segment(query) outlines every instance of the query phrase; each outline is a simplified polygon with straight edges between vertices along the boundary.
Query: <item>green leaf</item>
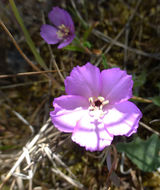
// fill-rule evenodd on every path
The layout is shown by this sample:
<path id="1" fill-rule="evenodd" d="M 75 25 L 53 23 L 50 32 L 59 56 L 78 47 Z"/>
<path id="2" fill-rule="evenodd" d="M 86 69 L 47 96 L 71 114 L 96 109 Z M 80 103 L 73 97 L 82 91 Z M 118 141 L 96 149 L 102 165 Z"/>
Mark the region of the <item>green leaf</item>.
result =
<path id="1" fill-rule="evenodd" d="M 25 26 L 21 16 L 20 15 L 15 3 L 14 0 L 9 0 L 11 7 L 15 16 L 17 21 L 19 24 L 24 34 L 26 41 L 34 56 L 36 60 L 41 66 L 44 70 L 48 70 L 48 69 L 44 61 L 37 50 L 33 41 L 31 38 L 29 33 L 26 27 Z"/>
<path id="2" fill-rule="evenodd" d="M 160 82 L 155 85 L 159 88 L 160 91 Z"/>
<path id="3" fill-rule="evenodd" d="M 133 141 L 130 143 L 121 143 L 117 144 L 117 150 L 120 152 L 125 152 L 128 157 L 132 162 L 138 166 L 138 168 L 142 170 L 142 171 L 149 172 L 156 170 L 160 165 L 160 154 L 159 156 L 160 148 L 160 142 L 159 137 L 155 134 L 153 134 L 149 139 L 145 140 L 143 140 L 138 137 Z"/>
<path id="4" fill-rule="evenodd" d="M 146 73 L 144 70 L 140 75 L 136 76 L 133 76 L 134 83 L 134 87 L 139 87 L 143 85 L 146 81 Z"/>
<path id="5" fill-rule="evenodd" d="M 152 98 L 151 99 L 155 105 L 160 106 L 160 96 L 156 96 Z"/>
<path id="6" fill-rule="evenodd" d="M 92 46 L 92 45 L 89 41 L 85 41 L 84 43 L 83 41 L 83 46 L 84 46 L 90 49 Z"/>
<path id="7" fill-rule="evenodd" d="M 83 41 L 87 41 L 87 40 L 93 29 L 93 25 L 91 26 L 89 26 L 85 31 L 83 35 Z"/>
<path id="8" fill-rule="evenodd" d="M 67 50 L 72 51 L 84 52 L 84 49 L 80 47 L 72 45 L 69 45 L 63 48 L 63 49 Z"/>
<path id="9" fill-rule="evenodd" d="M 104 54 L 102 54 L 102 63 L 105 69 L 109 69 L 108 68 L 107 60 Z"/>

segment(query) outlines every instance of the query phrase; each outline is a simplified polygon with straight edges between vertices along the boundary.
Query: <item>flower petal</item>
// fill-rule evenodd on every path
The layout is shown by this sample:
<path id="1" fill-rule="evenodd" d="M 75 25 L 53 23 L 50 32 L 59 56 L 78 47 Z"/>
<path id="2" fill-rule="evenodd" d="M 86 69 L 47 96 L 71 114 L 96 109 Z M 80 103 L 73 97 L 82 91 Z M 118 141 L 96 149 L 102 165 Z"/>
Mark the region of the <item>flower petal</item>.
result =
<path id="1" fill-rule="evenodd" d="M 77 125 L 74 130 L 72 134 L 72 140 L 82 146 L 86 148 L 86 150 L 95 151 L 99 151 L 110 145 L 113 139 L 113 136 L 108 133 L 106 129 L 105 131 L 104 124 L 101 122 L 99 122 L 90 117 L 88 112 L 86 109 L 86 113 L 78 123 L 77 121 Z"/>
<path id="2" fill-rule="evenodd" d="M 66 46 L 71 43 L 75 36 L 73 33 L 71 36 L 64 40 L 58 45 L 58 49 L 60 49 Z"/>
<path id="3" fill-rule="evenodd" d="M 58 27 L 59 26 L 63 24 L 68 27 L 69 27 L 72 32 L 74 32 L 74 24 L 71 17 L 68 12 L 63 9 L 62 9 L 58 7 L 53 7 L 52 11 L 48 14 L 48 16 L 50 20 L 54 25 Z"/>
<path id="4" fill-rule="evenodd" d="M 62 108 L 63 109 L 69 110 L 73 110 L 79 107 L 83 107 L 88 108 L 89 104 L 88 100 L 83 97 L 79 96 L 71 95 L 63 95 L 59 97 L 54 99 L 53 104 L 53 105 L 56 109 L 57 106 Z"/>
<path id="5" fill-rule="evenodd" d="M 141 111 L 138 109 L 136 105 L 131 102 L 127 101 L 112 106 L 112 108 L 108 109 L 108 112 L 103 119 L 104 123 L 105 123 L 105 127 L 109 132 L 110 134 L 115 135 L 124 135 L 129 136 L 136 132 L 138 127 L 138 123 L 142 115 Z"/>
<path id="6" fill-rule="evenodd" d="M 73 131 L 75 126 L 76 126 L 77 121 L 79 121 L 84 114 L 84 109 L 88 107 L 88 103 L 86 99 L 85 101 L 85 98 L 79 96 L 75 96 L 65 95 L 67 96 L 63 96 L 54 99 L 53 105 L 55 109 L 55 110 L 50 112 L 50 114 L 52 121 L 56 128 L 57 128 L 61 131 L 66 132 L 71 132 Z"/>
<path id="7" fill-rule="evenodd" d="M 123 71 L 118 68 L 111 68 L 113 69 L 103 70 L 101 73 L 102 89 L 101 93 L 106 99 L 110 101 L 111 105 L 112 104 L 119 102 L 125 101 L 132 97 L 132 88 L 133 84 L 132 77 L 131 75 L 127 75 L 126 71 Z"/>
<path id="8" fill-rule="evenodd" d="M 55 27 L 45 24 L 43 25 L 42 25 L 40 34 L 43 39 L 49 44 L 55 44 L 59 42 L 59 40 L 56 33 L 57 33 L 57 29 Z"/>
<path id="9" fill-rule="evenodd" d="M 100 69 L 90 63 L 87 63 L 87 64 L 81 67 L 79 66 L 75 67 L 72 71 L 69 77 L 66 78 L 65 83 L 65 89 L 67 94 L 77 95 L 82 96 L 88 98 L 94 96 L 96 97 L 99 96 L 100 91 L 101 87 L 100 76 Z"/>

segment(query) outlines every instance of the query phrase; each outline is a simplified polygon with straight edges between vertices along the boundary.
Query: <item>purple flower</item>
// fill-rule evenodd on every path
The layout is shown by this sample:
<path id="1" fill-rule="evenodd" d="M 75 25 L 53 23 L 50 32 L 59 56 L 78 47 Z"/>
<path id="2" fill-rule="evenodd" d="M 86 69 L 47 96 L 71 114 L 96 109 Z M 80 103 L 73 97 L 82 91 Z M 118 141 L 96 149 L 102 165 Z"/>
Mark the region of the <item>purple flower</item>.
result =
<path id="1" fill-rule="evenodd" d="M 131 75 L 127 75 L 126 71 L 123 71 L 118 68 L 107 69 L 100 72 L 99 68 L 98 68 L 90 63 L 88 63 L 81 67 L 79 66 L 75 67 L 65 81 L 65 88 L 67 95 L 63 95 L 59 97 L 54 99 L 53 104 L 55 110 L 50 112 L 50 115 L 53 123 L 60 131 L 72 133 L 72 140 L 82 146 L 91 151 L 101 150 L 105 147 L 110 145 L 112 141 L 114 136 L 120 135 L 124 135 L 129 136 L 136 132 L 138 127 L 138 123 L 142 115 L 141 111 L 137 108 L 135 104 L 127 100 L 132 97 L 132 89 L 133 83 Z"/>
<path id="2" fill-rule="evenodd" d="M 68 12 L 58 7 L 54 7 L 50 13 L 49 12 L 48 16 L 50 20 L 54 26 L 48 25 L 46 24 L 42 25 L 40 35 L 41 33 L 41 37 L 49 44 L 55 44 L 60 43 L 58 46 L 59 49 L 64 47 L 71 43 L 75 36 L 74 25 L 74 24 L 71 17 Z"/>

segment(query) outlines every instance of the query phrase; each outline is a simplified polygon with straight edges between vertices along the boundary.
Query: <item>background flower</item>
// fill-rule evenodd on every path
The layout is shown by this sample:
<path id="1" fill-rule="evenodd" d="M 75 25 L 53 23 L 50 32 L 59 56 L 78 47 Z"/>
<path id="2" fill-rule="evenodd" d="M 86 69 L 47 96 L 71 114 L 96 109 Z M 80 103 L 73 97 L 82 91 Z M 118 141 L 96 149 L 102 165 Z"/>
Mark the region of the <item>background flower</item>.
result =
<path id="1" fill-rule="evenodd" d="M 72 132 L 72 140 L 82 146 L 91 151 L 101 150 L 105 147 L 110 145 L 112 141 L 114 136 L 119 135 L 124 135 L 129 136 L 137 131 L 139 121 L 142 115 L 139 109 L 132 102 L 126 101 L 132 97 L 132 89 L 133 83 L 131 75 L 127 75 L 126 71 L 123 71 L 118 68 L 107 69 L 100 72 L 99 68 L 89 63 L 81 67 L 78 66 L 73 69 L 69 77 L 66 78 L 65 83 L 65 88 L 67 95 L 64 95 L 58 98 L 55 98 L 53 104 L 55 110 L 50 112 L 51 119 L 56 128 L 64 132 Z"/>
<path id="2" fill-rule="evenodd" d="M 58 48 L 62 48 L 66 46 L 70 43 L 71 43 L 75 36 L 74 25 L 74 24 L 71 17 L 68 12 L 58 7 L 53 7 L 52 11 L 48 14 L 48 16 L 51 22 L 54 26 L 48 25 L 46 24 L 42 25 L 40 35 L 41 33 L 41 37 L 49 44 L 55 44 L 60 43 L 58 46 Z"/>

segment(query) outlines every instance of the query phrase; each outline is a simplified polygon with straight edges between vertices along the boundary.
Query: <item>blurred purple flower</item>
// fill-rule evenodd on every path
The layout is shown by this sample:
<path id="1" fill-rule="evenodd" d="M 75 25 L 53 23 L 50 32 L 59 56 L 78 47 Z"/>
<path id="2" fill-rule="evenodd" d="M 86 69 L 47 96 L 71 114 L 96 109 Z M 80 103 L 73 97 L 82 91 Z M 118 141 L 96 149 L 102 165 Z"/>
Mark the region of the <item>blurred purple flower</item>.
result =
<path id="1" fill-rule="evenodd" d="M 126 71 L 123 71 L 118 68 L 107 69 L 100 72 L 99 68 L 88 63 L 81 67 L 79 66 L 75 67 L 65 81 L 65 88 L 67 95 L 63 95 L 59 97 L 54 99 L 53 104 L 55 110 L 50 112 L 50 115 L 53 123 L 60 131 L 72 133 L 72 140 L 82 146 L 91 151 L 99 151 L 110 145 L 112 141 L 114 136 L 120 135 L 124 135 L 129 136 L 136 132 L 138 127 L 138 123 L 142 115 L 141 111 L 132 102 L 126 101 L 132 97 L 132 89 L 133 83 L 131 75 L 127 75 Z"/>
<path id="2" fill-rule="evenodd" d="M 59 49 L 64 47 L 71 43 L 75 36 L 74 24 L 71 17 L 68 12 L 58 7 L 53 7 L 52 11 L 47 15 L 54 26 L 48 25 L 46 24 L 42 25 L 40 34 L 43 39 L 49 44 L 55 44 L 59 43 L 58 47 Z"/>

